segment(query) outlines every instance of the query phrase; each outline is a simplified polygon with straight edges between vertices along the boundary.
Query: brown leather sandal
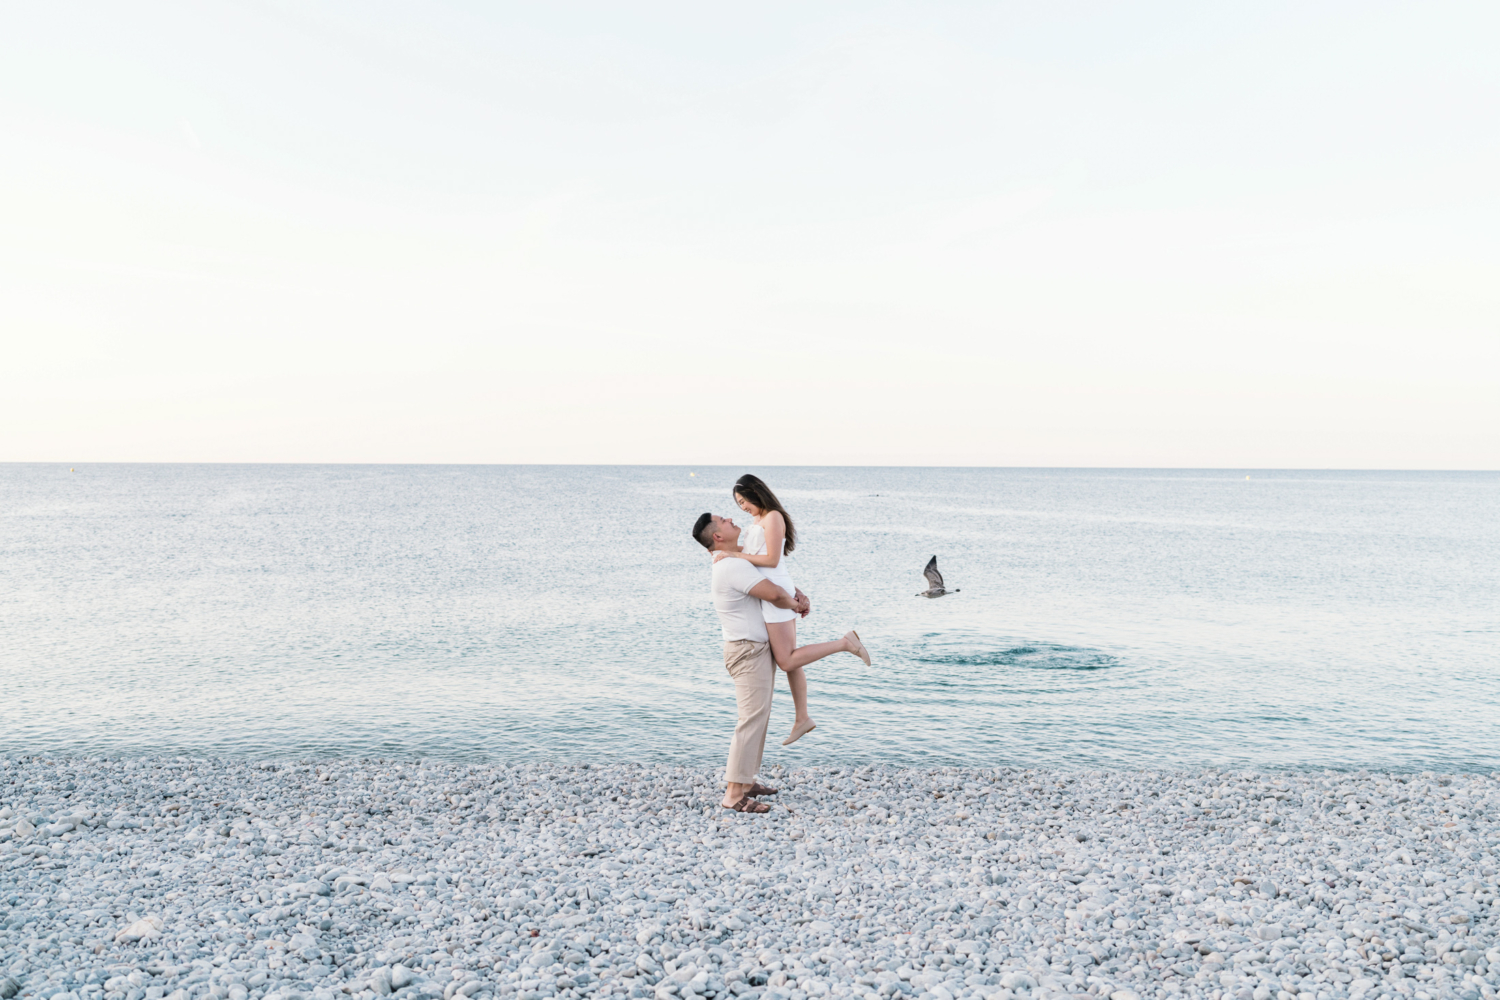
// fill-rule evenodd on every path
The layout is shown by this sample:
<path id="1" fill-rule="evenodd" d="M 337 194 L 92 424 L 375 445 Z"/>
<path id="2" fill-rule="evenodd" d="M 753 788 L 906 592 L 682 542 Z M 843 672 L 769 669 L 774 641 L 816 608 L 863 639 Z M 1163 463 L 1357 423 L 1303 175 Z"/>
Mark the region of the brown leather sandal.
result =
<path id="1" fill-rule="evenodd" d="M 746 794 L 732 805 L 725 806 L 721 804 L 721 808 L 729 809 L 738 812 L 757 814 L 770 812 L 770 806 L 757 801 Z"/>
<path id="2" fill-rule="evenodd" d="M 757 782 L 753 784 L 746 794 L 752 797 L 769 796 L 778 794 L 778 790 L 764 785 Z"/>

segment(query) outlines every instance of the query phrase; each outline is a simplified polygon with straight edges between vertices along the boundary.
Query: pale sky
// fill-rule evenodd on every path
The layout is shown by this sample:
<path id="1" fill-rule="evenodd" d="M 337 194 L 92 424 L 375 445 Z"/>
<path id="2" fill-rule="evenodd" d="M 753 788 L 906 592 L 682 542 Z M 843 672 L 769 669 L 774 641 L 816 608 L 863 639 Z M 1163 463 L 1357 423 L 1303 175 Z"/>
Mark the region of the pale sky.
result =
<path id="1" fill-rule="evenodd" d="M 1500 6 L 1490 3 L 474 4 L 138 2 L 5 4 L 0 15 L 0 461 L 530 462 L 1500 469 Z"/>

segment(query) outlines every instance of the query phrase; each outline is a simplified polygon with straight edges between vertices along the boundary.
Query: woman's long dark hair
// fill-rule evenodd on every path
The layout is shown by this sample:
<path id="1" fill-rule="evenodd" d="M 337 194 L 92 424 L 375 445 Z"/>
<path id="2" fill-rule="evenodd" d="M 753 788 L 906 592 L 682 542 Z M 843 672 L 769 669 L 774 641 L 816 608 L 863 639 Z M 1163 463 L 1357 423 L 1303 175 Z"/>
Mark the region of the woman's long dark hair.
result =
<path id="1" fill-rule="evenodd" d="M 746 474 L 737 479 L 732 492 L 763 511 L 775 511 L 781 514 L 785 524 L 785 538 L 784 551 L 789 553 L 795 549 L 795 531 L 792 520 L 781 503 L 769 487 L 758 477 L 752 474 Z"/>

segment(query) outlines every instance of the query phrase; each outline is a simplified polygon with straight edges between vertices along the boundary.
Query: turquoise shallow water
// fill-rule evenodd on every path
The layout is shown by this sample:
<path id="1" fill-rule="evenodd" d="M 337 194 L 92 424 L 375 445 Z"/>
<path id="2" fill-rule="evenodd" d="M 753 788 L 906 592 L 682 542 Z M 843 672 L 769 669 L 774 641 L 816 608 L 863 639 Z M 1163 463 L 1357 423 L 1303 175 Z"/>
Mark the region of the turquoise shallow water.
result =
<path id="1" fill-rule="evenodd" d="M 0 753 L 610 759 L 721 763 L 734 710 L 707 590 L 708 558 L 687 536 L 699 511 L 731 512 L 728 487 L 743 469 L 644 467 L 76 466 L 0 465 Z M 790 723 L 790 699 L 779 689 L 771 761 L 994 765 L 1467 769 L 1500 767 L 1500 474 L 991 469 L 759 468 L 796 517 L 803 541 L 789 566 L 815 604 L 803 640 L 829 639 L 856 625 L 877 659 L 872 670 L 845 654 L 808 668 L 818 732 L 786 751 L 775 745 Z M 935 553 L 956 596 L 919 599 L 921 565 Z"/>

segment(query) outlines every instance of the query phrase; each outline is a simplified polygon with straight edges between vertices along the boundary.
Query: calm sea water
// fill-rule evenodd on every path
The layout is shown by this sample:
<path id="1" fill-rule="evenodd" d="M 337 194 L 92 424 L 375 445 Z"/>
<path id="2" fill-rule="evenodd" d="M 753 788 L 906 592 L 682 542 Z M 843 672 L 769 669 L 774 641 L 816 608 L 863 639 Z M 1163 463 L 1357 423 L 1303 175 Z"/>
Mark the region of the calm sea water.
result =
<path id="1" fill-rule="evenodd" d="M 729 486 L 742 469 L 635 467 L 0 466 L 0 753 L 412 757 L 722 762 L 735 709 L 707 591 L 709 562 L 687 533 L 700 511 L 731 512 Z M 919 764 L 1463 769 L 1500 767 L 1500 474 L 833 468 L 760 469 L 794 515 L 803 539 L 789 567 L 815 604 L 801 637 L 818 642 L 857 626 L 876 659 L 873 669 L 844 654 L 808 668 L 817 731 L 789 750 L 776 745 L 790 725 L 791 703 L 780 680 L 768 760 L 790 764 L 877 761 Z M 935 553 L 956 596 L 921 600 L 920 567 Z"/>

